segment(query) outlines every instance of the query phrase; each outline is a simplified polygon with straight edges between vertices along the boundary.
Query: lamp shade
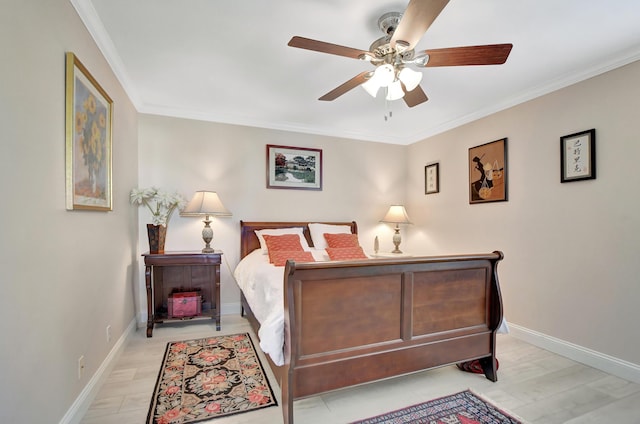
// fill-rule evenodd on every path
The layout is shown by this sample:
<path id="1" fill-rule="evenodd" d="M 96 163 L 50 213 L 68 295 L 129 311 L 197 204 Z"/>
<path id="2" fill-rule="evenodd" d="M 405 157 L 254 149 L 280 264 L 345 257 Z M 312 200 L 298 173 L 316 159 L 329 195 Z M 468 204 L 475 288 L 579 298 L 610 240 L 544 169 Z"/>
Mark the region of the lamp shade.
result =
<path id="1" fill-rule="evenodd" d="M 380 87 L 380 85 L 376 79 L 374 74 L 372 71 L 371 75 L 368 80 L 361 85 L 365 90 L 369 94 L 373 97 L 375 98 Z"/>
<path id="2" fill-rule="evenodd" d="M 216 192 L 208 191 L 197 191 L 181 213 L 182 216 L 213 215 L 211 216 L 231 216 L 230 211 L 225 208 Z"/>
<path id="3" fill-rule="evenodd" d="M 374 72 L 374 77 L 378 84 L 382 87 L 386 87 L 394 81 L 395 77 L 395 70 L 393 66 L 389 64 L 385 64 L 378 66 Z"/>
<path id="4" fill-rule="evenodd" d="M 417 72 L 408 68 L 404 68 L 399 72 L 398 77 L 402 82 L 405 86 L 407 91 L 411 91 L 415 89 L 422 80 L 422 72 Z"/>
<path id="5" fill-rule="evenodd" d="M 396 80 L 387 87 L 387 92 L 386 99 L 390 101 L 396 100 L 402 98 L 405 94 L 401 84 L 400 80 Z"/>
<path id="6" fill-rule="evenodd" d="M 403 205 L 391 205 L 387 213 L 381 221 L 385 223 L 406 224 L 412 224 L 405 209 Z"/>

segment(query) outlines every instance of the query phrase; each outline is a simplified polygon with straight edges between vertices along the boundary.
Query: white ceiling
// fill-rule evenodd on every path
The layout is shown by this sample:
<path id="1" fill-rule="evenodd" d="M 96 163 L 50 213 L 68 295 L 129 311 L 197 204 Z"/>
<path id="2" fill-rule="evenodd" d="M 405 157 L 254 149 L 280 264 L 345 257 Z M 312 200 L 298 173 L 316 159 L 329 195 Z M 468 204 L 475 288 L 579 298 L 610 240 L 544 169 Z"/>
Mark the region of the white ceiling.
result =
<path id="1" fill-rule="evenodd" d="M 422 87 L 430 101 L 409 109 L 401 99 L 387 104 L 380 95 L 374 100 L 359 86 L 330 103 L 316 99 L 361 72 L 373 68 L 368 62 L 286 46 L 291 37 L 295 35 L 364 50 L 383 33 L 377 27 L 378 17 L 388 11 L 404 11 L 409 0 L 232 0 L 71 0 L 139 112 L 398 144 L 409 144 L 565 86 L 640 59 L 640 0 L 451 0 L 417 46 L 416 50 L 509 42 L 515 45 L 505 65 L 431 68 L 423 69 Z M 384 120 L 386 110 L 392 111 L 392 118 Z"/>

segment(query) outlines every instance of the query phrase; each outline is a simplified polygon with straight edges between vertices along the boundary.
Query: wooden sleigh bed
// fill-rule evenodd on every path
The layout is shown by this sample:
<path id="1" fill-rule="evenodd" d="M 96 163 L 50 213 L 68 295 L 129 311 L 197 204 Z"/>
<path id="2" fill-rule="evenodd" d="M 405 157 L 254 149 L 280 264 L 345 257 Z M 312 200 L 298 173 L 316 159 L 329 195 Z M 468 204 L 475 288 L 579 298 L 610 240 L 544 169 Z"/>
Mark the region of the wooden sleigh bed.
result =
<path id="1" fill-rule="evenodd" d="M 502 319 L 502 303 L 496 268 L 503 255 L 501 251 L 486 254 L 374 259 L 352 261 L 297 263 L 289 260 L 284 270 L 284 365 L 278 366 L 267 356 L 270 365 L 281 387 L 284 424 L 293 424 L 293 400 L 333 390 L 427 369 L 478 359 L 487 379 L 497 382 L 496 333 Z M 241 222 L 241 259 L 260 246 L 255 230 L 297 227 L 303 227 L 305 238 L 313 246 L 306 222 Z M 243 294 L 241 298 L 243 311 L 257 335 L 260 326 Z M 353 233 L 357 233 L 356 222 L 328 224 L 350 225 Z"/>

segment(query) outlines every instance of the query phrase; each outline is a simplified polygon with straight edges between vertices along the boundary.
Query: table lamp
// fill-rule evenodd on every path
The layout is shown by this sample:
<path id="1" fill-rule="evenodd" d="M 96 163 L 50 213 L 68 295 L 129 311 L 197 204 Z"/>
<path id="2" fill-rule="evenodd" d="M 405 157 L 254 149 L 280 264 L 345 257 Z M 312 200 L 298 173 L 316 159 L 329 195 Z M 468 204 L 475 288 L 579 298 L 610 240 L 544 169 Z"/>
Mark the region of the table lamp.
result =
<path id="1" fill-rule="evenodd" d="M 380 222 L 389 223 L 396 223 L 395 232 L 393 236 L 393 241 L 395 248 L 391 253 L 401 254 L 402 252 L 399 248 L 401 241 L 401 236 L 399 232 L 399 224 L 412 224 L 405 209 L 403 205 L 391 205 L 387 213 L 384 217 Z"/>
<path id="2" fill-rule="evenodd" d="M 200 190 L 202 191 L 197 191 L 181 213 L 180 216 L 206 216 L 203 221 L 205 225 L 202 232 L 202 237 L 206 245 L 202 250 L 202 253 L 211 253 L 215 250 L 210 246 L 213 236 L 213 231 L 210 225 L 211 221 L 209 216 L 228 217 L 233 215 L 225 208 L 216 192 Z"/>

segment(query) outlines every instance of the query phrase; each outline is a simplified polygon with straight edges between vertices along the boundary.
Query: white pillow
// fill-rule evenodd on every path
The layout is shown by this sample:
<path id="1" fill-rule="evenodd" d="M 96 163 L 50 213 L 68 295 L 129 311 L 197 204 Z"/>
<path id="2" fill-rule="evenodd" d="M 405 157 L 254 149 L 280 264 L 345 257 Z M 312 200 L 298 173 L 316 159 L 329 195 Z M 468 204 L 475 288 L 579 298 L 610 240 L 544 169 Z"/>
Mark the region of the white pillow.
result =
<path id="1" fill-rule="evenodd" d="M 309 223 L 308 225 L 310 232 L 311 238 L 316 249 L 326 249 L 328 245 L 324 236 L 325 233 L 338 234 L 344 233 L 351 234 L 351 226 L 347 225 L 336 225 L 317 223 Z"/>
<path id="2" fill-rule="evenodd" d="M 254 231 L 257 236 L 258 237 L 263 254 L 268 254 L 268 249 L 265 241 L 263 235 L 274 235 L 297 234 L 300 238 L 300 242 L 304 251 L 310 251 L 310 247 L 307 242 L 303 232 L 303 228 L 299 227 L 293 227 L 291 228 L 267 229 Z"/>

